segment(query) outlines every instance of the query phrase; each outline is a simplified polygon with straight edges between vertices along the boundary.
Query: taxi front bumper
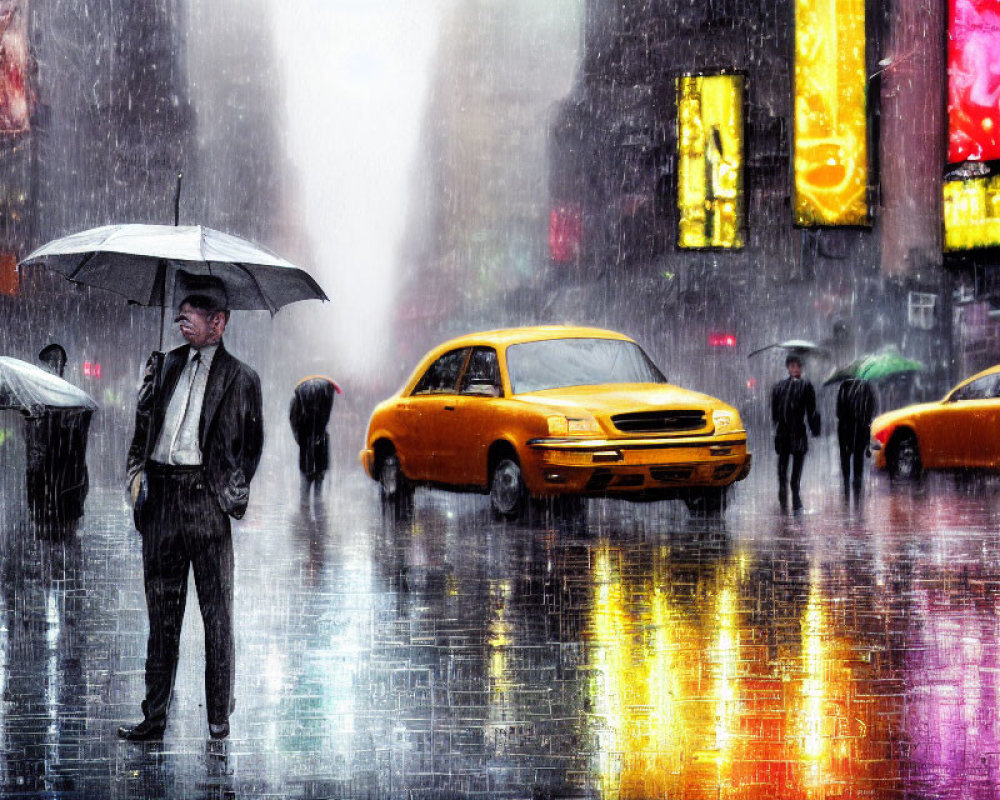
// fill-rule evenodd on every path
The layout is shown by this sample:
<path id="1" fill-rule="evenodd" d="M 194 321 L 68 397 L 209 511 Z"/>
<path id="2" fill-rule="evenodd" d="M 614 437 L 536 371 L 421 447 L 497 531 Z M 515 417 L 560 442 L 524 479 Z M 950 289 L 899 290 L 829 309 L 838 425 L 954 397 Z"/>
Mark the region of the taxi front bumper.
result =
<path id="1" fill-rule="evenodd" d="M 730 435 L 715 436 L 630 439 L 593 439 L 547 438 L 530 440 L 527 445 L 533 457 L 522 465 L 530 492 L 540 494 L 577 493 L 587 495 L 628 494 L 671 495 L 673 490 L 688 487 L 725 487 L 748 476 L 753 456 L 748 452 L 745 431 Z"/>

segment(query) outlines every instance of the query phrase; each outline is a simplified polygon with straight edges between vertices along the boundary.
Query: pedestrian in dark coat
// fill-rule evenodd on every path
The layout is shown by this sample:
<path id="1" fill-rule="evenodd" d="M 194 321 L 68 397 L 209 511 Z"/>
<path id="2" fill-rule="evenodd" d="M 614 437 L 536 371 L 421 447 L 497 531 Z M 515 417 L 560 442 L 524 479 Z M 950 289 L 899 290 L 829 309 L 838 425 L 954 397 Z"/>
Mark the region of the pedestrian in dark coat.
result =
<path id="1" fill-rule="evenodd" d="M 142 722 L 119 728 L 119 737 L 132 741 L 162 739 L 172 696 L 187 589 L 188 572 L 193 569 L 205 634 L 205 693 L 210 736 L 216 739 L 228 737 L 233 700 L 235 650 L 232 626 L 234 565 L 230 518 L 241 518 L 247 508 L 250 484 L 259 462 L 263 441 L 261 385 L 256 372 L 227 352 L 221 340 L 229 316 L 221 283 L 209 283 L 181 302 L 177 319 L 187 344 L 170 352 L 162 362 L 151 358 L 137 404 L 136 424 L 127 464 L 137 529 L 141 532 L 145 591 L 149 623 Z"/>
<path id="2" fill-rule="evenodd" d="M 871 422 L 878 412 L 878 403 L 876 394 L 870 381 L 852 378 L 842 382 L 838 391 L 836 405 L 838 440 L 845 498 L 852 487 L 856 497 L 860 494 L 863 483 L 863 462 L 865 455 L 870 453 L 869 446 Z"/>
<path id="3" fill-rule="evenodd" d="M 329 436 L 326 429 L 329 421 L 336 394 L 341 392 L 339 386 L 328 377 L 315 375 L 302 379 L 295 387 L 289 410 L 289 418 L 294 437 L 299 447 L 299 468 L 302 478 L 302 503 L 307 504 L 311 494 L 317 499 L 321 496 L 322 482 L 329 467 L 330 453 Z"/>
<path id="4" fill-rule="evenodd" d="M 86 461 L 87 444 L 92 411 L 86 408 L 46 408 L 40 414 L 27 416 L 25 425 L 26 481 L 29 511 L 33 520 L 46 527 L 67 532 L 83 514 L 85 501 L 89 491 L 89 476 Z"/>
<path id="5" fill-rule="evenodd" d="M 27 414 L 25 421 L 26 485 L 29 511 L 33 520 L 48 530 L 67 532 L 83 514 L 85 500 L 89 491 L 89 476 L 86 461 L 86 454 L 92 411 L 87 408 L 60 408 L 44 407 Z M 50 343 L 39 352 L 38 357 L 47 370 L 62 378 L 67 361 L 67 353 L 59 343 Z"/>
<path id="6" fill-rule="evenodd" d="M 775 450 L 778 455 L 779 500 L 782 510 L 787 510 L 789 481 L 788 470 L 791 461 L 791 481 L 792 507 L 794 511 L 801 511 L 800 481 L 808 446 L 807 426 L 813 436 L 819 436 L 821 425 L 820 415 L 817 410 L 815 391 L 811 383 L 803 377 L 801 358 L 791 353 L 786 359 L 787 377 L 773 386 L 771 394 L 771 407 L 772 421 L 775 426 Z"/>

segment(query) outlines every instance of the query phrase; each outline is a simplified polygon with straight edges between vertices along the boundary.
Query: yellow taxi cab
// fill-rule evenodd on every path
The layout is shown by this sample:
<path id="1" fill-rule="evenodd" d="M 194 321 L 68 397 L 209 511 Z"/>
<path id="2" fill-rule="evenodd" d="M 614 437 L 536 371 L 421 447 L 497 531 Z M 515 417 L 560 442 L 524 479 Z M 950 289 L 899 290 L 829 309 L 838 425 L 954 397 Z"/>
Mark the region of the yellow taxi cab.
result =
<path id="1" fill-rule="evenodd" d="M 371 416 L 361 460 L 368 475 L 379 483 L 383 503 L 396 514 L 411 509 L 413 489 L 419 485 L 489 494 L 494 515 L 512 520 L 523 514 L 530 498 L 613 496 L 635 500 L 684 499 L 692 509 L 720 510 L 727 486 L 748 476 L 751 462 L 746 433 L 737 410 L 715 398 L 670 384 L 636 342 L 621 333 L 588 327 L 538 326 L 474 333 L 448 341 L 430 351 L 397 394 L 378 405 Z"/>
<path id="2" fill-rule="evenodd" d="M 891 477 L 902 479 L 917 479 L 924 470 L 957 469 L 1000 469 L 1000 365 L 996 365 L 959 383 L 939 401 L 908 406 L 882 414 L 874 419 L 871 427 L 873 462 L 875 468 L 888 471 Z"/>

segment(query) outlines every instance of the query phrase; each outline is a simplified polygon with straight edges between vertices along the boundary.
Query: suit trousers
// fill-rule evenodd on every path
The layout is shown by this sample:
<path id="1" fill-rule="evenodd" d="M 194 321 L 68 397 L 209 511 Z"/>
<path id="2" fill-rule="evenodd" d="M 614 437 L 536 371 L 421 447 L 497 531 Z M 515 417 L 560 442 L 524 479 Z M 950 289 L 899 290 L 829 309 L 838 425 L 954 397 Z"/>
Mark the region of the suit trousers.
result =
<path id="1" fill-rule="evenodd" d="M 799 453 L 779 452 L 778 458 L 779 503 L 783 509 L 787 507 L 787 494 L 789 486 L 789 478 L 788 473 L 789 463 L 791 459 L 791 484 L 792 504 L 794 511 L 802 508 L 800 493 L 800 485 L 805 457 L 805 453 Z"/>
<path id="2" fill-rule="evenodd" d="M 229 516 L 222 511 L 207 484 L 200 467 L 177 467 L 148 463 L 146 470 L 146 492 L 139 514 L 149 632 L 145 670 L 146 694 L 142 709 L 146 718 L 155 722 L 165 722 L 173 694 L 182 624 L 185 611 L 188 575 L 192 567 L 204 627 L 205 643 L 205 694 L 209 725 L 220 725 L 227 722 L 232 708 L 235 667 L 235 642 L 233 632 L 233 590 L 234 560 Z"/>

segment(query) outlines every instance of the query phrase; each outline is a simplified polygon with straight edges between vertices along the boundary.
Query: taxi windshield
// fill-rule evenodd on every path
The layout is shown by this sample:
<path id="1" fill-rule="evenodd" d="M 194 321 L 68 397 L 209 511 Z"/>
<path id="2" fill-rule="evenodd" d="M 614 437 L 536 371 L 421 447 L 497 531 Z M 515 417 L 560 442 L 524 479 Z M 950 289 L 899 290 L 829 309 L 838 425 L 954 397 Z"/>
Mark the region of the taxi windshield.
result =
<path id="1" fill-rule="evenodd" d="M 630 383 L 665 383 L 666 379 L 638 345 L 629 341 L 595 338 L 567 338 L 515 344 L 508 348 L 506 354 L 509 377 L 513 394 L 520 394 L 576 386 Z"/>

